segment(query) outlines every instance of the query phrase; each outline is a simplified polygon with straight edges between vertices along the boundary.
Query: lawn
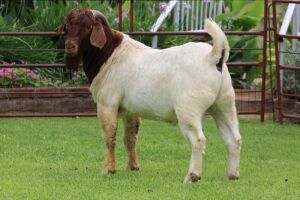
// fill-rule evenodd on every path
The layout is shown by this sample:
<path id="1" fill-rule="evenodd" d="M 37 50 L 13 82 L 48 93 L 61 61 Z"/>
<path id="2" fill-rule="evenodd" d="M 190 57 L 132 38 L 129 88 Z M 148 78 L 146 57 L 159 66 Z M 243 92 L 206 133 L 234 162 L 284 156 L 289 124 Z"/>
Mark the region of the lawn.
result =
<path id="1" fill-rule="evenodd" d="M 18 118 L 14 119 L 0 119 L 0 199 L 40 200 L 47 199 L 59 200 L 64 199 L 102 199 L 129 199 L 220 199 L 300 199 L 300 125 L 281 125 L 268 121 L 262 124 L 256 120 L 240 120 L 240 128 L 243 141 L 241 160 L 241 178 L 237 181 L 231 181 L 225 180 L 226 162 L 226 150 L 216 132 L 216 128 L 212 119 L 206 119 L 206 131 L 207 143 L 202 180 L 195 184 L 187 185 L 183 184 L 183 179 L 187 172 L 191 150 L 191 146 L 182 136 L 178 127 L 158 122 L 144 120 L 140 132 L 138 144 L 138 151 L 141 168 L 139 172 L 129 172 L 124 170 L 127 158 L 122 140 L 122 124 L 120 123 L 118 131 L 116 156 L 117 160 L 117 174 L 102 176 L 101 171 L 103 156 L 103 146 L 97 118 Z"/>

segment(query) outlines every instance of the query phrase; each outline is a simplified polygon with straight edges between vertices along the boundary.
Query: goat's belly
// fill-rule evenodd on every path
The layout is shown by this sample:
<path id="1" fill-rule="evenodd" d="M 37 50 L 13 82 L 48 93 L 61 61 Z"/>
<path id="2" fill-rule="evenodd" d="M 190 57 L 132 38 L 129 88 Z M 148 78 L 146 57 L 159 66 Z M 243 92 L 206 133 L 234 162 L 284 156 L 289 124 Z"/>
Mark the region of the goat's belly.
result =
<path id="1" fill-rule="evenodd" d="M 137 116 L 148 119 L 164 121 L 172 123 L 177 123 L 177 120 L 173 105 L 169 104 L 172 102 L 167 103 L 161 99 L 158 98 L 156 99 L 152 97 L 147 98 L 147 99 L 136 97 L 137 98 L 133 99 L 124 98 L 122 103 L 120 109 L 121 114 L 127 114 Z"/>

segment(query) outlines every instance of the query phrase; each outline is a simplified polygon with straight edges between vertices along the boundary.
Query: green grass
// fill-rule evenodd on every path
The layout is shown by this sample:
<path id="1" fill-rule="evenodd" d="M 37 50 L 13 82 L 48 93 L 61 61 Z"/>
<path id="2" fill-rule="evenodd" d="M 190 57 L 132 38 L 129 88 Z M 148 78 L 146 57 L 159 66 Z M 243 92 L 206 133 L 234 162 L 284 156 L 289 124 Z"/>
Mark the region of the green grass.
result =
<path id="1" fill-rule="evenodd" d="M 0 119 L 0 199 L 40 200 L 45 199 L 102 199 L 173 199 L 289 199 L 300 199 L 300 125 L 283 125 L 275 124 L 270 121 L 263 123 L 252 120 L 240 120 L 240 127 L 243 138 L 243 145 L 241 159 L 241 178 L 237 181 L 231 181 L 225 180 L 226 162 L 226 150 L 217 134 L 213 120 L 207 118 L 206 129 L 207 145 L 202 180 L 196 184 L 188 185 L 183 184 L 183 179 L 187 172 L 191 149 L 190 144 L 184 139 L 178 128 L 162 123 L 144 120 L 140 132 L 138 146 L 138 151 L 141 168 L 139 172 L 128 172 L 124 170 L 127 158 L 122 140 L 122 125 L 119 126 L 117 141 L 117 174 L 104 176 L 101 172 L 103 157 L 103 146 L 97 118 L 21 118 L 19 119 Z"/>

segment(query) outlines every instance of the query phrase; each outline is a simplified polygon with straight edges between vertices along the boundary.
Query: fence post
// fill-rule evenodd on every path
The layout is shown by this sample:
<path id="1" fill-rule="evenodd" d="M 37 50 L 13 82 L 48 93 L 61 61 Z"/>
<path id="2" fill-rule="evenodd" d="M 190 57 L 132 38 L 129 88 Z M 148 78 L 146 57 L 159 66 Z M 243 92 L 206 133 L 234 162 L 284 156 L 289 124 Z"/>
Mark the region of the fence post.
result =
<path id="1" fill-rule="evenodd" d="M 130 0 L 130 32 L 133 32 L 134 30 L 134 23 L 133 25 L 134 19 L 134 9 L 133 4 L 134 6 L 134 1 L 132 0 Z"/>
<path id="2" fill-rule="evenodd" d="M 277 28 L 276 9 L 276 1 L 274 1 L 272 2 L 273 10 L 273 22 L 275 47 L 275 51 L 276 59 L 275 58 L 276 66 L 276 78 L 281 77 L 280 73 L 281 71 L 280 67 L 280 63 L 279 61 L 280 59 L 278 55 L 279 55 L 279 51 L 278 46 L 279 37 L 277 32 Z M 277 80 L 277 85 L 276 83 L 277 91 L 277 100 L 278 118 L 280 123 L 284 122 L 283 121 L 282 116 L 282 110 L 281 93 L 281 81 L 279 80 Z"/>
<path id="3" fill-rule="evenodd" d="M 261 114 L 260 118 L 261 122 L 264 122 L 265 106 L 265 102 L 266 84 L 266 60 L 267 54 L 266 56 L 267 46 L 267 35 L 268 11 L 268 1 L 266 0 L 264 0 L 264 19 L 263 42 L 263 53 L 262 70 L 262 86 L 261 91 L 262 89 L 261 96 Z"/>
<path id="4" fill-rule="evenodd" d="M 122 31 L 122 22 L 123 24 L 122 19 L 122 0 L 118 0 L 118 20 L 119 18 L 118 26 L 118 30 L 121 31 Z"/>
<path id="5" fill-rule="evenodd" d="M 179 5 L 180 7 L 180 2 L 177 2 L 175 6 L 173 20 L 175 26 L 175 30 L 176 32 L 179 31 L 179 15 L 180 17 L 179 11 L 180 13 L 180 9 Z"/>
<path id="6" fill-rule="evenodd" d="M 292 33 L 293 35 L 297 35 L 299 32 L 299 27 L 300 21 L 299 23 L 300 11 L 300 4 L 296 4 L 298 5 L 295 5 L 294 16 L 293 14 L 292 21 Z M 292 39 L 292 50 L 295 51 L 296 51 L 297 45 L 297 41 L 296 39 Z"/>

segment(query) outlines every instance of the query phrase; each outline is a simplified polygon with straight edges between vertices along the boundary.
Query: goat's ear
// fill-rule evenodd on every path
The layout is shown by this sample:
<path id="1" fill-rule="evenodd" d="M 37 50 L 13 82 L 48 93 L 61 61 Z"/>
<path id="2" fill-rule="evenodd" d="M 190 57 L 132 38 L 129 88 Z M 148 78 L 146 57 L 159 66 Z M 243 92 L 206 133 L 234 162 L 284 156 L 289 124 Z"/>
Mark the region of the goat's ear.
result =
<path id="1" fill-rule="evenodd" d="M 102 25 L 97 23 L 97 25 L 93 26 L 92 32 L 90 37 L 90 41 L 92 45 L 99 48 L 103 48 L 107 41 L 107 38 L 105 34 L 104 29 Z"/>
<path id="2" fill-rule="evenodd" d="M 57 33 L 61 33 L 65 31 L 66 27 L 66 25 L 64 21 L 56 30 Z"/>
<path id="3" fill-rule="evenodd" d="M 59 27 L 54 30 L 58 33 L 58 35 L 52 36 L 50 37 L 52 41 L 56 43 L 59 39 L 60 38 L 60 34 L 65 31 L 66 24 L 64 23 L 62 23 Z"/>

